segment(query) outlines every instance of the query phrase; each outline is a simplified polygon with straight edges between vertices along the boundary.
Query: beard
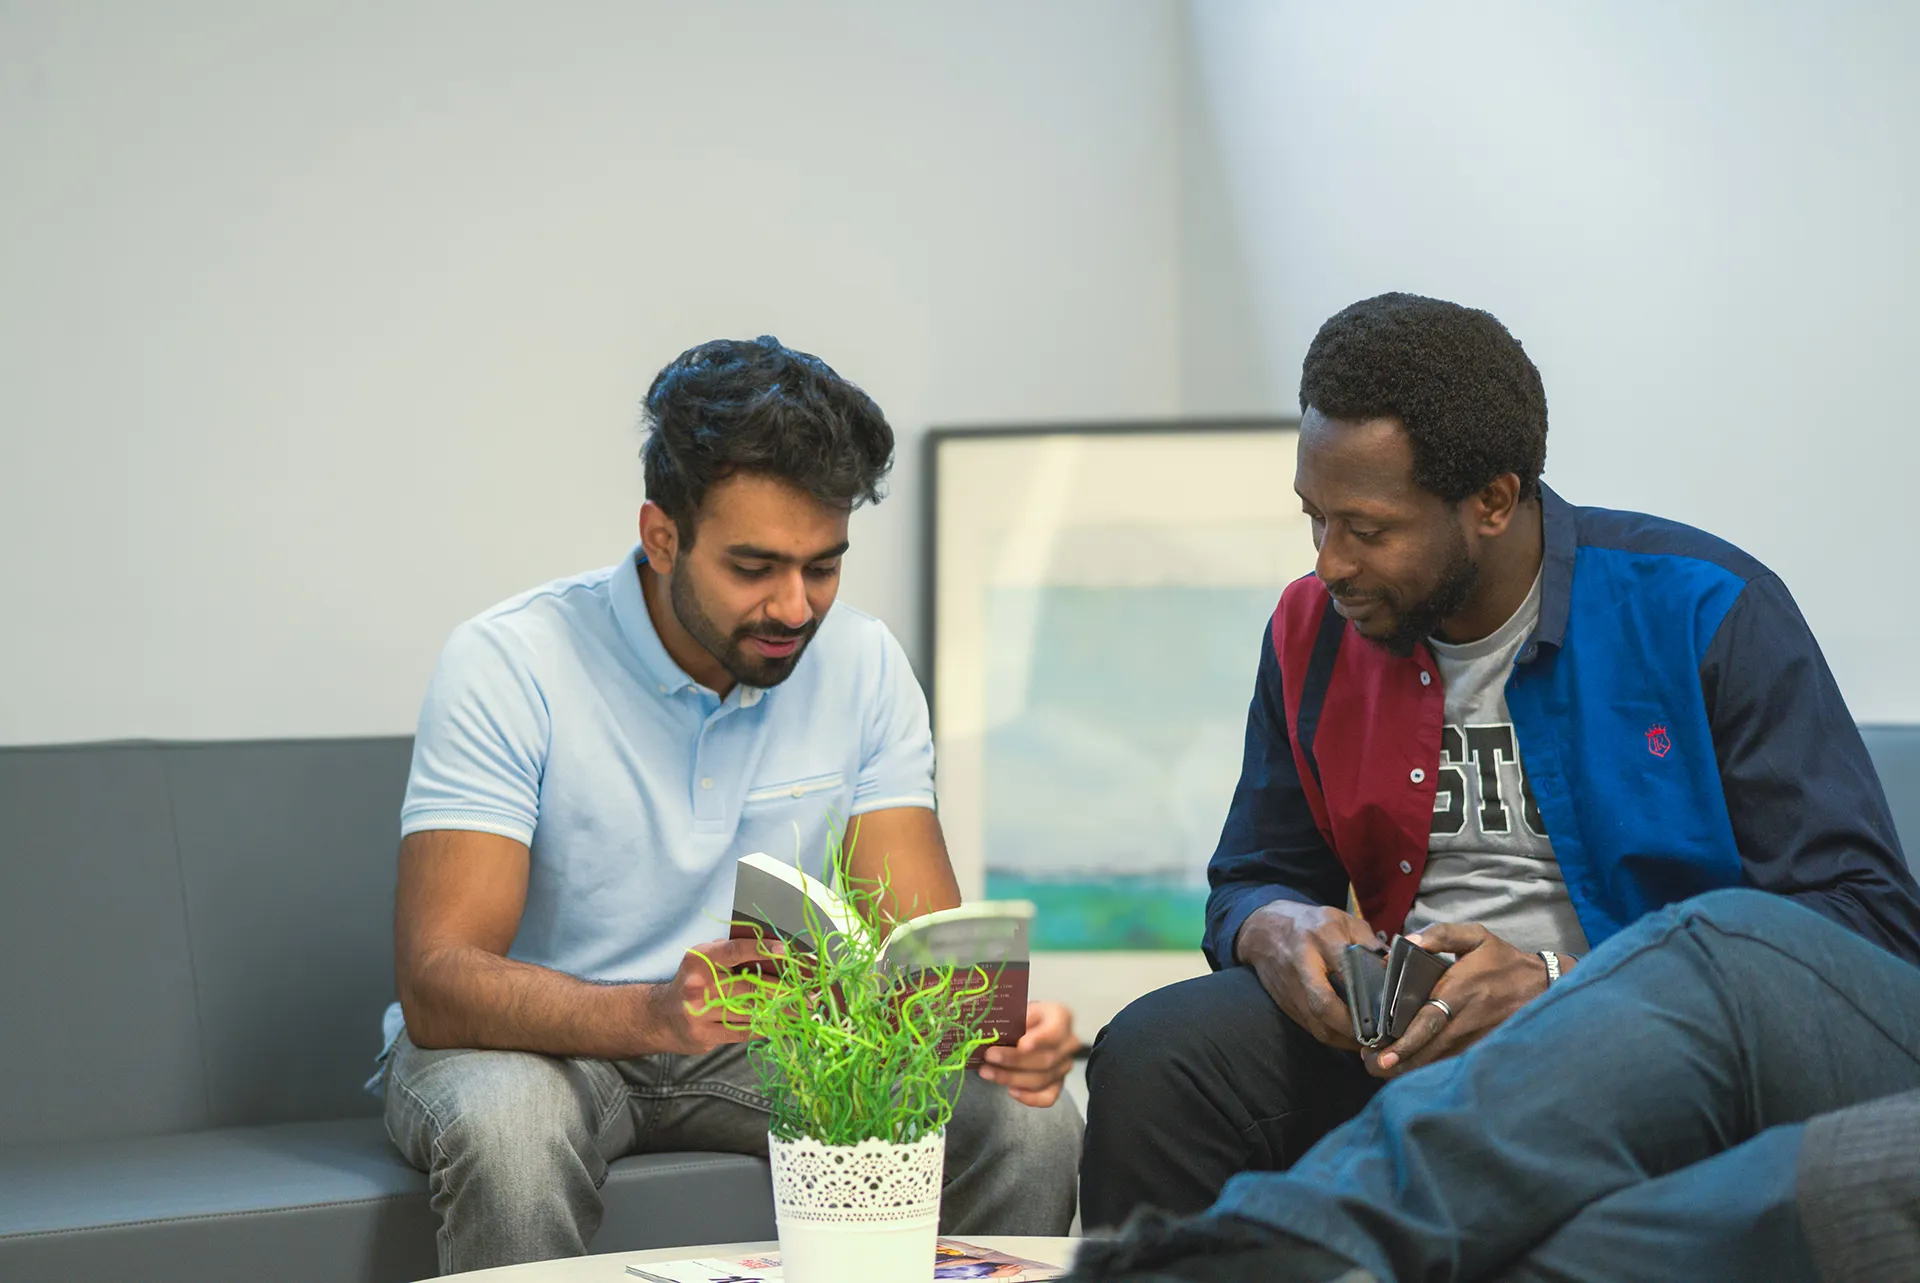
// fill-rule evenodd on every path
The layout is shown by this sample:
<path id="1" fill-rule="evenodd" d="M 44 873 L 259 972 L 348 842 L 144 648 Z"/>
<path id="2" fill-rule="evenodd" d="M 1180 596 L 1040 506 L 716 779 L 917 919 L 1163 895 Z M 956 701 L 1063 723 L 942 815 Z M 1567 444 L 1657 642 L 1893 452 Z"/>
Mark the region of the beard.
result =
<path id="1" fill-rule="evenodd" d="M 730 633 L 723 632 L 705 611 L 695 593 L 690 576 L 684 569 L 668 577 L 669 600 L 677 621 L 740 684 L 763 688 L 775 687 L 790 676 L 819 625 L 818 617 L 797 631 L 770 624 L 738 628 Z M 757 637 L 780 642 L 798 640 L 800 644 L 787 657 L 771 658 L 755 654 L 748 648 L 747 639 Z"/>
<path id="2" fill-rule="evenodd" d="M 1399 658 L 1411 657 L 1418 645 L 1434 633 L 1442 622 L 1460 611 L 1467 602 L 1477 581 L 1479 566 L 1469 553 L 1464 535 L 1454 526 L 1454 536 L 1446 564 L 1434 589 L 1417 602 L 1407 606 L 1390 590 L 1383 591 L 1379 596 L 1391 613 L 1391 626 L 1384 635 L 1367 639 Z M 1335 595 L 1348 596 L 1339 585 L 1334 585 Z"/>

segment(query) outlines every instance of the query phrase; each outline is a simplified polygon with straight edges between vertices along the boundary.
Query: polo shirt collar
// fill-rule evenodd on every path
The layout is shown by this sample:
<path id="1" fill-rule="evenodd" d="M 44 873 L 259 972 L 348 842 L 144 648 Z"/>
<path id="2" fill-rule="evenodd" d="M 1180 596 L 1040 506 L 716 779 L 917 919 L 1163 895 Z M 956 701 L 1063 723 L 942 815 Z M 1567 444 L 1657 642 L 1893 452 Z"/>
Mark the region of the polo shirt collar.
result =
<path id="1" fill-rule="evenodd" d="M 647 560 L 641 547 L 637 544 L 614 573 L 611 590 L 614 611 L 620 630 L 638 658 L 648 677 L 657 684 L 661 692 L 671 694 L 697 684 L 672 658 L 666 650 L 649 615 L 638 569 Z"/>
<path id="2" fill-rule="evenodd" d="M 642 545 L 636 544 L 626 559 L 613 570 L 611 589 L 612 604 L 618 627 L 639 660 L 648 678 L 656 684 L 661 694 L 672 695 L 687 689 L 705 690 L 677 664 L 665 648 L 649 614 L 638 569 L 646 560 Z M 757 704 L 766 693 L 763 689 L 738 683 L 728 699 L 748 708 Z"/>
<path id="3" fill-rule="evenodd" d="M 1568 620 L 1577 543 L 1577 515 L 1574 507 L 1542 482 L 1540 487 L 1543 516 L 1543 562 L 1539 621 L 1534 636 L 1535 643 L 1563 647 Z"/>

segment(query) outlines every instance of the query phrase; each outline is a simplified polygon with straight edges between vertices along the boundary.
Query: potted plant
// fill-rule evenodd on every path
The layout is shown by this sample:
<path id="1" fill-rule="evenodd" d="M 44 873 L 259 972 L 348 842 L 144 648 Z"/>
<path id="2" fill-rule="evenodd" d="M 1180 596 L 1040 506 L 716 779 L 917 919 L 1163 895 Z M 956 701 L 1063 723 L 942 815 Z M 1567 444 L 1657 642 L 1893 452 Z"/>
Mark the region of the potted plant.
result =
<path id="1" fill-rule="evenodd" d="M 850 877 L 837 830 L 829 835 L 828 863 L 849 912 L 828 917 L 808 909 L 807 941 L 784 943 L 784 957 L 775 965 L 736 971 L 716 987 L 715 1006 L 752 1032 L 749 1052 L 771 1104 L 769 1149 L 784 1276 L 791 1283 L 931 1279 L 944 1163 L 945 1132 L 969 1057 L 994 1039 L 982 1031 L 994 978 L 978 967 L 926 966 L 903 972 L 884 958 L 886 883 L 860 886 Z"/>

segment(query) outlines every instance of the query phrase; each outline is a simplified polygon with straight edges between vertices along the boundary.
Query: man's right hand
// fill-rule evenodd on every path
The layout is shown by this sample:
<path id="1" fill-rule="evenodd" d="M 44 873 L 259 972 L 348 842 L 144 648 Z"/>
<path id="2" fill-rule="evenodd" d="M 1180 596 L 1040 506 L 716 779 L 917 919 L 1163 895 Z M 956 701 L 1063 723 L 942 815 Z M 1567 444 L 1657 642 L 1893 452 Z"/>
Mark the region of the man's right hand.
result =
<path id="1" fill-rule="evenodd" d="M 1329 975 L 1340 967 L 1341 952 L 1349 943 L 1378 948 L 1381 941 L 1363 919 L 1334 908 L 1276 900 L 1258 909 L 1245 920 L 1236 938 L 1235 952 L 1239 962 L 1253 967 L 1263 986 L 1281 1010 L 1322 1044 L 1349 1050 L 1361 1049 L 1353 1036 L 1349 1010 L 1330 984 Z"/>
<path id="2" fill-rule="evenodd" d="M 726 939 L 696 946 L 685 954 L 672 981 L 647 987 L 648 1021 L 653 1031 L 651 1050 L 679 1054 L 697 1054 L 725 1044 L 748 1041 L 751 1036 L 744 1023 L 714 1005 L 714 998 L 738 984 L 729 973 L 744 963 L 780 957 L 781 945 L 752 939 Z"/>

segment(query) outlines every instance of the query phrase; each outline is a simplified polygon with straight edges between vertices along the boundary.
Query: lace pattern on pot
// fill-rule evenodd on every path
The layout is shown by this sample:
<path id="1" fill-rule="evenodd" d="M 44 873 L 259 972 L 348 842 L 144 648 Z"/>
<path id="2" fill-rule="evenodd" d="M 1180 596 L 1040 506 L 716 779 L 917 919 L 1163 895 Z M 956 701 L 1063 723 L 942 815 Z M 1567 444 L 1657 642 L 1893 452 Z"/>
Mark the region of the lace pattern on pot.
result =
<path id="1" fill-rule="evenodd" d="M 769 1136 L 769 1154 L 776 1206 L 782 1217 L 826 1223 L 848 1224 L 894 1222 L 938 1214 L 944 1162 L 944 1133 L 938 1133 L 904 1145 L 871 1138 L 853 1146 L 828 1146 L 808 1138 L 791 1141 Z"/>

